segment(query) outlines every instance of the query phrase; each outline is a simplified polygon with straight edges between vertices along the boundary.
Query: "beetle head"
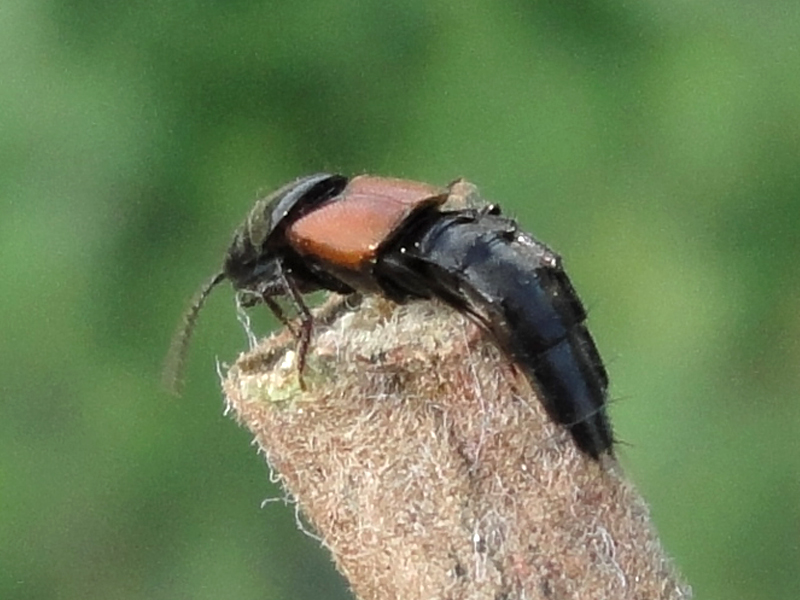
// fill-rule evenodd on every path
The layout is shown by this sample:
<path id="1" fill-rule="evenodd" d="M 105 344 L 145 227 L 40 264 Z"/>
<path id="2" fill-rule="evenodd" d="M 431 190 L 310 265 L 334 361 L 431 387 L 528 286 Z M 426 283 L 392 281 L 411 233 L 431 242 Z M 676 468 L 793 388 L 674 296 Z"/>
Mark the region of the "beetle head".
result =
<path id="1" fill-rule="evenodd" d="M 268 196 L 257 201 L 245 220 L 235 232 L 225 257 L 222 270 L 205 283 L 196 294 L 175 335 L 165 364 L 164 381 L 168 389 L 177 395 L 180 391 L 182 373 L 188 348 L 199 313 L 211 291 L 225 279 L 229 279 L 237 291 L 248 292 L 255 298 L 283 294 L 286 290 L 287 272 L 303 270 L 300 264 L 293 268 L 287 264 L 287 255 L 292 254 L 284 235 L 285 229 L 293 220 L 339 194 L 347 184 L 348 180 L 345 176 L 321 173 L 300 178 L 282 187 Z M 305 281 L 313 278 L 310 274 L 305 274 L 296 287 L 302 292 Z M 309 289 L 318 289 L 316 285 L 311 284 Z"/>
<path id="2" fill-rule="evenodd" d="M 286 227 L 299 217 L 340 193 L 349 181 L 345 176 L 321 173 L 300 178 L 284 186 L 268 196 L 257 201 L 245 220 L 235 232 L 224 261 L 223 272 L 236 289 L 252 288 L 254 282 L 270 278 L 280 271 L 280 255 L 287 251 L 288 245 L 284 235 Z"/>

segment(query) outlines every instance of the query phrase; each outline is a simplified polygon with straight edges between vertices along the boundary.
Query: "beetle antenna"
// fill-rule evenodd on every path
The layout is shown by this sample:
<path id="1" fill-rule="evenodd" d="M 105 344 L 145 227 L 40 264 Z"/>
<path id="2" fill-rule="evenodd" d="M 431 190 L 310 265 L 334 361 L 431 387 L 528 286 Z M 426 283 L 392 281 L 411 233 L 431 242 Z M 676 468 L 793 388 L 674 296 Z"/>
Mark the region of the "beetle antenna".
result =
<path id="1" fill-rule="evenodd" d="M 165 361 L 162 379 L 165 386 L 171 393 L 177 396 L 181 395 L 183 384 L 183 375 L 189 343 L 192 336 L 199 312 L 212 290 L 227 277 L 222 271 L 215 275 L 203 285 L 194 297 L 190 306 L 182 318 L 178 329 L 174 335 Z"/>

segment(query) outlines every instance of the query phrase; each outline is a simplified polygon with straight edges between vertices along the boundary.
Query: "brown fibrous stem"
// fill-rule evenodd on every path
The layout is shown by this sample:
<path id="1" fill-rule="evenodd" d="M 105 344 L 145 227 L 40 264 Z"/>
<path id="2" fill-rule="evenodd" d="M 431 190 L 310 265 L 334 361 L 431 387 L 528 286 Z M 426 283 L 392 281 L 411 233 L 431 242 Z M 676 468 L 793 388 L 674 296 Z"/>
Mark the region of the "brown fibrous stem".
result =
<path id="1" fill-rule="evenodd" d="M 239 358 L 224 380 L 225 397 L 237 420 L 252 432 L 272 468 L 331 553 L 359 599 L 579 599 L 586 600 L 690 598 L 691 593 L 660 546 L 645 504 L 610 455 L 596 462 L 577 451 L 568 432 L 550 422 L 530 384 L 475 325 L 452 310 L 432 302 L 417 302 L 402 306 L 369 296 L 357 309 L 331 302 L 317 318 L 305 375 L 307 390 L 299 389 L 293 338 L 287 331 L 272 337 Z"/>

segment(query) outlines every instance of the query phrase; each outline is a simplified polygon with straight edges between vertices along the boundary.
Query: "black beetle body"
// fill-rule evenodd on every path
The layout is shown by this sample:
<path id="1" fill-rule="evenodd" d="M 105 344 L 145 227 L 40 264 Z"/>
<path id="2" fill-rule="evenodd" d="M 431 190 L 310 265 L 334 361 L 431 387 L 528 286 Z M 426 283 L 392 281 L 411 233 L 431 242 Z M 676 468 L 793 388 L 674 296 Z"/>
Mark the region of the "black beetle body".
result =
<path id="1" fill-rule="evenodd" d="M 304 293 L 322 289 L 343 293 L 359 292 L 380 293 L 397 302 L 436 297 L 473 318 L 494 337 L 503 351 L 518 365 L 537 388 L 550 418 L 568 429 L 580 450 L 595 459 L 613 449 L 613 436 L 605 411 L 608 377 L 590 333 L 585 326 L 586 312 L 562 266 L 559 256 L 519 228 L 514 220 L 502 216 L 495 205 L 481 209 L 441 210 L 449 191 L 414 182 L 366 176 L 348 179 L 340 175 L 318 174 L 298 179 L 256 203 L 245 221 L 235 233 L 221 270 L 200 291 L 184 319 L 183 328 L 175 338 L 165 376 L 174 390 L 198 313 L 211 290 L 224 279 L 230 280 L 245 307 L 264 302 L 286 326 L 292 328 L 274 298 L 287 295 L 300 315 L 301 330 L 297 334 L 300 385 L 313 321 L 303 298 Z"/>

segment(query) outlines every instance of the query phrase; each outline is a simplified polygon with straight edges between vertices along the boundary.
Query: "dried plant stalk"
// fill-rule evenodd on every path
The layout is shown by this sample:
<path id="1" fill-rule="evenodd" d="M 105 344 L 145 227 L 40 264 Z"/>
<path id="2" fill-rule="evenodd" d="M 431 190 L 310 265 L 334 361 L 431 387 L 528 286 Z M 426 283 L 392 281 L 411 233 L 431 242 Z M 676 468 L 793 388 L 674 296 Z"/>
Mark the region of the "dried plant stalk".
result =
<path id="1" fill-rule="evenodd" d="M 430 301 L 400 306 L 373 297 L 354 310 L 330 304 L 317 322 L 306 378 L 307 392 L 299 389 L 294 361 L 294 340 L 284 331 L 241 357 L 223 382 L 227 400 L 239 422 L 252 432 L 269 462 L 332 553 L 336 563 L 359 599 L 597 599 L 634 598 L 642 600 L 690 598 L 690 588 L 681 580 L 660 546 L 644 503 L 609 456 L 599 464 L 578 453 L 568 433 L 550 422 L 526 379 L 473 324 L 454 311 Z"/>

